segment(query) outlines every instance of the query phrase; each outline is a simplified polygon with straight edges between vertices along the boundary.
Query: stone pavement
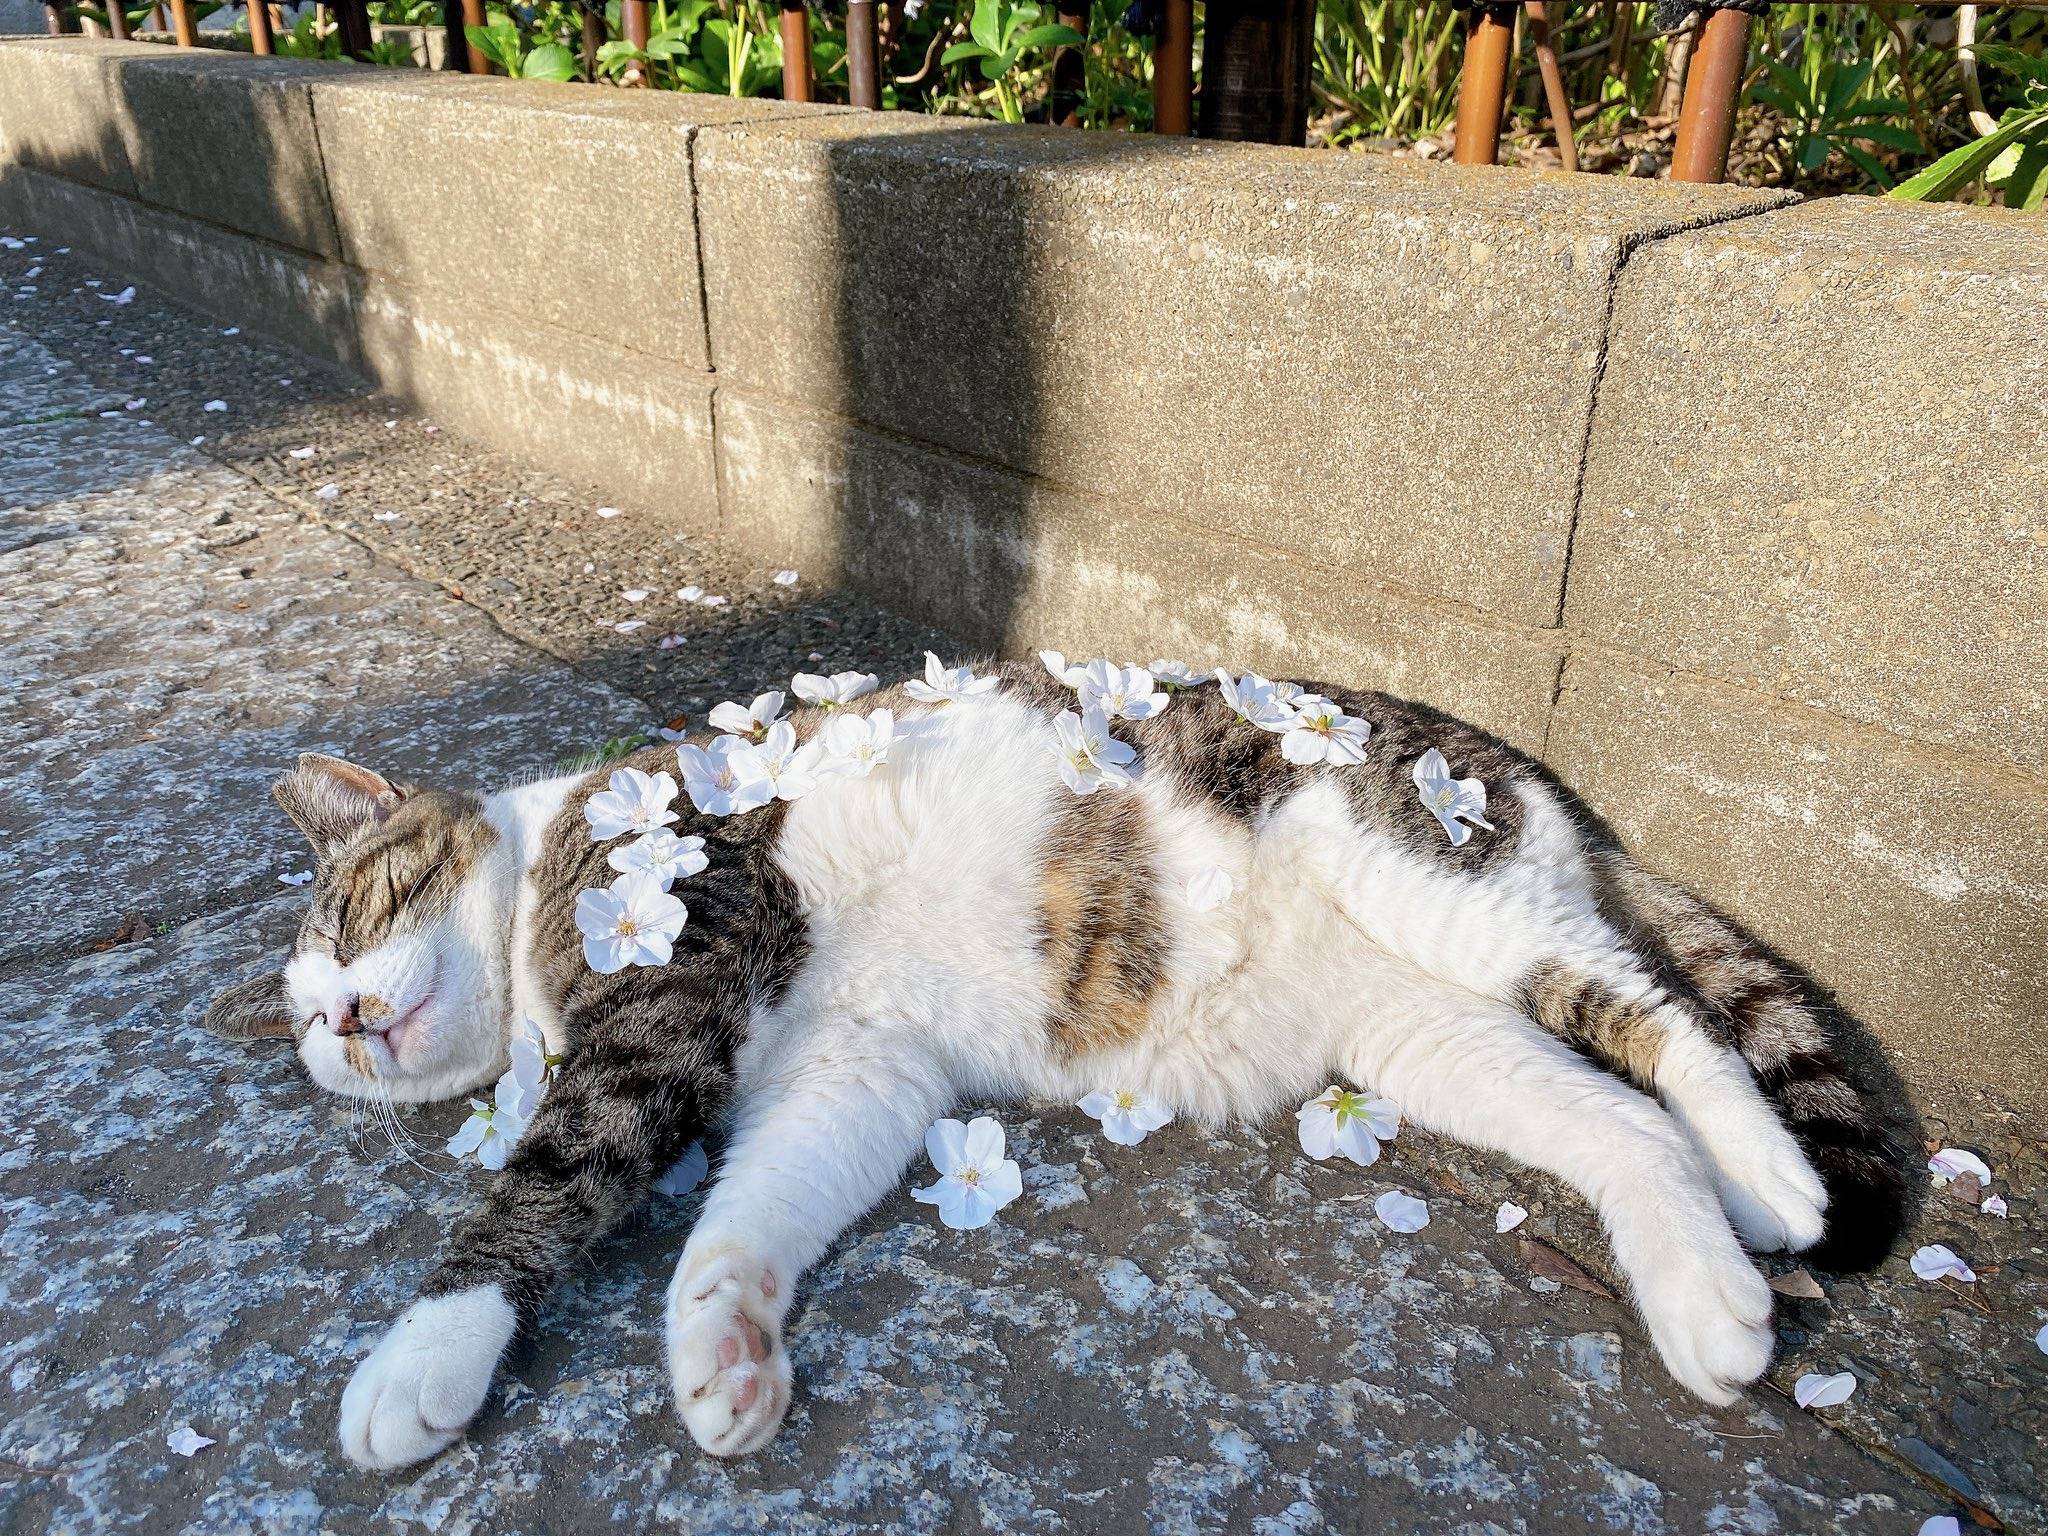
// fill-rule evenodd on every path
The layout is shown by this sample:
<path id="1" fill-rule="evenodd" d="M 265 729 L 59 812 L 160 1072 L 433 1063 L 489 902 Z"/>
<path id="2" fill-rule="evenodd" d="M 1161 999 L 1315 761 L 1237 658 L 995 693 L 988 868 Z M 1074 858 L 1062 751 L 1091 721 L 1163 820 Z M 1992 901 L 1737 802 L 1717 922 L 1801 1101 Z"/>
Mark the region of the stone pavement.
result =
<path id="1" fill-rule="evenodd" d="M 1935 1513 L 1990 1529 L 2043 1530 L 2047 1152 L 2038 1133 L 1980 1102 L 1930 1106 L 1925 1134 L 1981 1150 L 2011 1208 L 2002 1223 L 1938 1193 L 1884 1268 L 1783 1304 L 1779 1363 L 1735 1409 L 1710 1412 L 1672 1388 L 1627 1308 L 1531 1270 L 1524 1233 L 1605 1274 L 1600 1238 L 1582 1204 L 1550 1183 L 1408 1131 L 1372 1171 L 1307 1163 L 1286 1120 L 1210 1133 L 1176 1125 L 1135 1150 L 1107 1146 L 1076 1110 L 999 1106 L 1028 1189 L 989 1229 L 949 1234 L 899 1189 L 808 1281 L 792 1326 L 797 1405 L 767 1452 L 729 1465 L 699 1455 L 669 1411 L 657 1326 L 662 1287 L 695 1202 L 660 1201 L 606 1246 L 552 1305 L 469 1437 L 425 1468 L 377 1479 L 341 1460 L 333 1420 L 344 1379 L 429 1266 L 438 1237 L 489 1177 L 438 1152 L 463 1111 L 439 1105 L 370 1125 L 305 1084 L 286 1053 L 217 1043 L 196 1022 L 213 989 L 288 942 L 301 898 L 276 878 L 307 863 L 264 791 L 295 750 L 323 747 L 424 779 L 490 785 L 817 664 L 907 673 L 942 636 L 725 556 L 458 442 L 337 373 L 147 294 L 113 305 L 121 277 L 39 243 L 1 254 L 0 323 L 0 1014 L 8 1091 L 0 1097 L 0 1530 L 561 1532 L 658 1526 L 707 1531 L 1914 1532 Z M 1916 1281 L 1903 1255 L 1938 1240 L 1980 1271 L 1967 1291 Z M 1372 1197 L 1399 1186 L 1430 1201 L 1431 1225 L 1402 1237 L 1372 1218 Z M 1807 1414 L 1786 1397 L 1803 1372 L 1855 1372 L 1849 1403 Z M 1534 1213 L 1522 1234 L 1496 1236 L 1492 1212 L 1507 1197 Z M 184 1423 L 218 1442 L 185 1461 L 164 1440 Z M 711 610 L 666 595 L 689 581 L 732 600 Z"/>

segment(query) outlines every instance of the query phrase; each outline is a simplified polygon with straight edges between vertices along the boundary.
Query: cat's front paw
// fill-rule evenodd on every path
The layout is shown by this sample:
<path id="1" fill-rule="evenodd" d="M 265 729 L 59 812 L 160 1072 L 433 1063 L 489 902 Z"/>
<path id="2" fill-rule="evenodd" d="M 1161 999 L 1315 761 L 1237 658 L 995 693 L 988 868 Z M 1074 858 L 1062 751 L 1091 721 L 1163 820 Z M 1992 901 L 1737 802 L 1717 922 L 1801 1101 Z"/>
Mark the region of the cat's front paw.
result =
<path id="1" fill-rule="evenodd" d="M 1667 1369 L 1676 1380 L 1695 1395 L 1716 1406 L 1728 1406 L 1769 1367 L 1773 1352 L 1772 1295 L 1764 1278 L 1725 1231 L 1720 1242 L 1696 1246 L 1680 1238 L 1648 1271 L 1633 1277 L 1637 1303 Z"/>
<path id="2" fill-rule="evenodd" d="M 667 1295 L 667 1337 L 670 1368 L 680 1416 L 700 1447 L 719 1457 L 745 1455 L 768 1443 L 783 1419 L 791 1399 L 791 1369 L 780 1338 L 781 1286 L 771 1269 L 744 1252 L 729 1249 L 685 1257 Z"/>
<path id="3" fill-rule="evenodd" d="M 419 1301 L 406 1311 L 356 1369 L 341 1399 L 340 1434 L 343 1448 L 352 1461 L 366 1469 L 388 1471 L 427 1459 L 454 1441 L 483 1405 L 499 1359 L 516 1330 L 516 1313 L 499 1287 L 491 1285 Z"/>

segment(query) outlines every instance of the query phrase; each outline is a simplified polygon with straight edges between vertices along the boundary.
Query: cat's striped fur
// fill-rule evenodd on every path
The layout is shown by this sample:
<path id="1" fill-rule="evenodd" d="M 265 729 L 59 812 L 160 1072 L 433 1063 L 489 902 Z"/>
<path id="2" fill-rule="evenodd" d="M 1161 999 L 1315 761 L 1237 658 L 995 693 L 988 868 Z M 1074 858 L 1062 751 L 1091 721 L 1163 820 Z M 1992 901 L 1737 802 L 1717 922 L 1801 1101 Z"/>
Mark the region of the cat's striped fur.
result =
<path id="1" fill-rule="evenodd" d="M 1195 1117 L 1264 1116 L 1344 1073 L 1397 1099 L 1414 1122 L 1555 1171 L 1594 1201 L 1666 1364 L 1695 1393 L 1725 1402 L 1768 1364 L 1770 1297 L 1729 1223 L 1755 1248 L 1809 1248 L 1827 1230 L 1839 1252 L 1882 1253 L 1899 1219 L 1897 1167 L 1790 973 L 1695 898 L 1633 864 L 1535 764 L 1472 727 L 1389 696 L 1307 683 L 1374 727 L 1363 766 L 1303 768 L 1282 758 L 1278 737 L 1239 722 L 1212 685 L 1181 692 L 1158 718 L 1115 725 L 1143 763 L 1137 784 L 1077 798 L 1059 780 L 1050 723 L 1073 695 L 1038 668 L 1007 666 L 996 693 L 935 707 L 889 691 L 853 706 L 923 721 L 874 773 L 730 819 L 698 815 L 680 798 L 677 831 L 705 837 L 710 867 L 676 887 L 691 913 L 670 965 L 599 976 L 583 962 L 574 898 L 614 877 L 582 811 L 605 772 L 549 780 L 484 800 L 409 790 L 332 759 L 307 759 L 278 792 L 320 854 L 312 912 L 288 972 L 224 993 L 211 1017 L 227 1033 L 293 1032 L 314 1079 L 337 1091 L 440 1098 L 490 1080 L 518 1017 L 531 1015 L 567 1060 L 482 1208 L 456 1232 L 423 1297 L 359 1369 L 344 1399 L 343 1443 L 366 1466 L 399 1466 L 451 1441 L 481 1405 L 500 1351 L 564 1273 L 698 1135 L 722 1133 L 720 1171 L 669 1294 L 668 1341 L 680 1411 L 703 1446 L 730 1455 L 772 1435 L 791 1388 L 780 1332 L 794 1281 L 901 1174 L 930 1122 L 960 1102 L 1008 1096 L 1071 1100 L 1097 1086 L 1136 1087 Z M 1487 785 L 1492 826 L 1455 848 L 1416 795 L 1410 772 L 1429 746 Z M 1233 899 L 1200 913 L 1183 898 L 1187 879 L 1213 864 L 1232 875 Z M 648 772 L 676 770 L 672 747 L 627 759 Z"/>

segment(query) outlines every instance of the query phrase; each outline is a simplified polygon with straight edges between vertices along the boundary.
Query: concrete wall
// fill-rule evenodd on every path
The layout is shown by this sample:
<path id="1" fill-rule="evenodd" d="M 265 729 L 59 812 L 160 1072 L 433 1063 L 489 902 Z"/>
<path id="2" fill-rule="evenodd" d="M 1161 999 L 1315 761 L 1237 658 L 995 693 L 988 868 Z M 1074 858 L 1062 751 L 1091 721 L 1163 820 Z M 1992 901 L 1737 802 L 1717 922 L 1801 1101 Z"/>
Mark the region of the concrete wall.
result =
<path id="1" fill-rule="evenodd" d="M 1840 992 L 1921 1088 L 1969 1087 L 2048 1109 L 2048 842 L 2035 809 L 2048 786 L 2048 351 L 2048 229 L 2024 216 L 1558 176 L 750 103 L 38 41 L 0 43 L 0 220 L 76 242 L 181 297 L 361 369 L 451 423 L 593 486 L 1004 648 L 1177 655 L 1376 684 L 1461 712 L 1548 759 L 1652 863 L 1691 880 Z"/>

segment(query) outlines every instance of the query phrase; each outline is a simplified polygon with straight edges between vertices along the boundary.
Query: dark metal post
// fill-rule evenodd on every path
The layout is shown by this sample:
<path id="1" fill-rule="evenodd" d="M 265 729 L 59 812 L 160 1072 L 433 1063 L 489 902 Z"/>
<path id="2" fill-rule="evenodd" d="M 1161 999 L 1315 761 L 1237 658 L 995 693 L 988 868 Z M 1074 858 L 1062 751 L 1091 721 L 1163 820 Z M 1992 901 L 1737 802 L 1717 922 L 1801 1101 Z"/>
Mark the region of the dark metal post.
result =
<path id="1" fill-rule="evenodd" d="M 196 47 L 196 29 L 189 0 L 170 0 L 171 18 L 177 47 Z"/>
<path id="2" fill-rule="evenodd" d="M 783 99 L 793 102 L 810 102 L 814 100 L 811 26 L 808 7 L 804 0 L 782 0 L 780 12 L 780 35 L 782 47 Z"/>
<path id="3" fill-rule="evenodd" d="M 598 54 L 606 40 L 607 23 L 602 4 L 597 0 L 583 0 L 581 19 L 581 50 L 585 79 L 594 84 L 599 78 Z"/>
<path id="4" fill-rule="evenodd" d="M 484 75 L 492 72 L 489 59 L 468 40 L 466 28 L 470 26 L 484 27 L 488 22 L 483 0 L 443 0 L 443 10 L 446 32 L 445 68 L 453 71 Z"/>
<path id="5" fill-rule="evenodd" d="M 1475 5 L 1469 17 L 1460 87 L 1453 161 L 1462 164 L 1494 164 L 1497 158 L 1501 122 L 1506 102 L 1506 83 L 1513 26 L 1511 8 L 1501 5 Z"/>
<path id="6" fill-rule="evenodd" d="M 272 56 L 275 52 L 275 45 L 271 14 L 267 0 L 247 0 L 247 16 L 253 53 L 260 56 Z"/>
<path id="7" fill-rule="evenodd" d="M 1579 167 L 1573 119 L 1557 55 L 1551 40 L 1546 0 L 1529 0 L 1526 7 L 1533 49 L 1536 55 L 1549 114 L 1564 170 L 1577 173 Z"/>
<path id="8" fill-rule="evenodd" d="M 1199 135 L 1206 138 L 1303 146 L 1306 142 L 1310 69 L 1314 46 L 1315 0 L 1209 0 L 1206 12 Z"/>
<path id="9" fill-rule="evenodd" d="M 117 41 L 128 41 L 131 34 L 122 0 L 103 0 L 108 31 L 111 38 Z"/>
<path id="10" fill-rule="evenodd" d="M 1717 183 L 1724 179 L 1746 63 L 1752 18 L 1748 12 L 1724 7 L 1708 12 L 1689 61 L 1676 143 L 1670 175 L 1673 181 Z"/>
<path id="11" fill-rule="evenodd" d="M 625 42 L 644 53 L 651 37 L 651 16 L 648 0 L 621 0 L 621 28 Z M 634 60 L 621 76 L 620 85 L 627 87 L 647 87 L 649 83 L 647 66 L 644 61 Z"/>
<path id="12" fill-rule="evenodd" d="M 1193 126 L 1193 0 L 1164 0 L 1161 28 L 1154 41 L 1153 68 L 1154 133 L 1187 136 Z"/>
<path id="13" fill-rule="evenodd" d="M 1086 91 L 1086 66 L 1085 47 L 1062 46 L 1055 53 L 1052 66 L 1051 88 L 1048 103 L 1048 121 L 1056 126 L 1077 127 L 1081 125 L 1081 107 Z M 1073 0 L 1063 0 L 1056 13 L 1056 21 L 1088 36 L 1089 20 L 1086 10 L 1072 9 Z"/>
<path id="14" fill-rule="evenodd" d="M 366 0 L 331 0 L 333 11 L 337 22 L 344 54 L 359 60 L 367 60 L 372 47 L 372 37 Z"/>
<path id="15" fill-rule="evenodd" d="M 849 99 L 853 107 L 878 111 L 881 106 L 878 54 L 876 0 L 848 0 L 846 11 L 847 29 L 846 59 L 849 77 Z"/>

